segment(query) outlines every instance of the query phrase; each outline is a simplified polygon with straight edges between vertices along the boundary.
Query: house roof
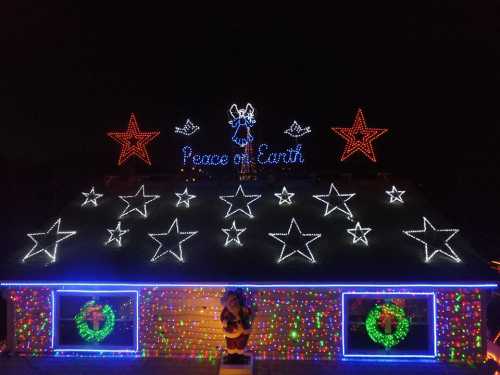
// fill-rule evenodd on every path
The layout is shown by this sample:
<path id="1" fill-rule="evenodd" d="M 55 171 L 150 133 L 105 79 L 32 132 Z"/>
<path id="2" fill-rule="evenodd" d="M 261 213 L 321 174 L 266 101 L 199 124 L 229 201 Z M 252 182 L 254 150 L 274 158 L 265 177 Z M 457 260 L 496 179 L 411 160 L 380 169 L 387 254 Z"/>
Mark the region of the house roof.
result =
<path id="1" fill-rule="evenodd" d="M 337 282 L 452 282 L 496 280 L 487 265 L 474 251 L 466 240 L 467 233 L 437 232 L 437 236 L 424 238 L 429 242 L 429 256 L 434 242 L 438 245 L 447 239 L 460 262 L 437 252 L 429 262 L 425 262 L 425 244 L 404 234 L 404 230 L 422 230 L 425 216 L 436 229 L 454 228 L 444 216 L 433 208 L 414 185 L 408 181 L 388 181 L 382 178 L 364 179 L 338 179 L 334 180 L 298 180 L 242 182 L 245 195 L 262 195 L 250 205 L 253 218 L 240 211 L 225 218 L 230 206 L 220 196 L 235 195 L 239 181 L 211 181 L 186 184 L 182 182 L 144 181 L 145 193 L 161 196 L 147 205 L 147 219 L 135 211 L 120 218 L 122 229 L 130 229 L 122 238 L 122 247 L 117 247 L 115 242 L 105 245 L 110 235 L 107 229 L 114 229 L 127 204 L 118 195 L 133 196 L 142 184 L 95 184 L 95 191 L 102 194 L 97 207 L 90 204 L 81 207 L 86 197 L 75 191 L 74 199 L 60 214 L 60 231 L 77 231 L 74 235 L 59 242 L 56 260 L 53 264 L 43 251 L 23 260 L 36 243 L 28 237 L 19 237 L 5 253 L 1 268 L 2 280 L 59 281 L 174 282 L 294 282 L 306 283 Z M 352 219 L 338 209 L 325 216 L 326 203 L 312 196 L 327 194 L 332 181 L 340 193 L 356 193 L 346 202 L 352 214 Z M 176 218 L 180 232 L 198 232 L 192 235 L 169 236 L 158 253 L 159 242 L 148 234 L 167 233 Z M 240 236 L 242 246 L 232 243 L 224 247 L 227 237 L 221 228 L 230 228 L 234 219 L 238 229 L 247 228 Z M 368 246 L 361 241 L 353 245 L 353 236 L 347 232 L 359 221 L 362 227 L 373 229 L 367 234 Z M 304 234 L 322 234 L 317 237 L 269 235 L 269 233 L 287 233 L 293 218 Z M 27 233 L 46 232 L 58 217 L 49 217 L 41 228 L 32 228 L 25 216 L 22 224 Z M 394 185 L 404 192 L 404 203 L 390 203 L 387 192 Z M 175 193 L 182 193 L 187 185 L 190 194 L 196 195 L 188 208 L 183 204 L 176 206 L 178 199 Z M 281 204 L 275 194 L 281 192 L 284 185 L 293 195 L 291 205 Z M 310 253 L 302 246 L 303 256 L 297 252 L 287 257 L 290 251 L 309 240 Z M 187 238 L 181 245 L 183 262 L 179 261 L 177 241 Z M 177 255 L 161 252 L 170 247 Z M 283 253 L 283 244 L 280 239 L 288 244 Z M 90 183 L 83 191 L 90 191 Z"/>

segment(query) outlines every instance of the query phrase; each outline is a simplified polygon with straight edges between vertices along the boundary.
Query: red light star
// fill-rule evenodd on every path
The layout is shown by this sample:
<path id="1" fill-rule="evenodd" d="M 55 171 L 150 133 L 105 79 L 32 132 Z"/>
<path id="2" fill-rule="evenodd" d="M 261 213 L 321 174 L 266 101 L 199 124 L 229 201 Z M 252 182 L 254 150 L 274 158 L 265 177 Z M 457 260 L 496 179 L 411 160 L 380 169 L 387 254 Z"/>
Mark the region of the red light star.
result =
<path id="1" fill-rule="evenodd" d="M 372 142 L 383 134 L 388 131 L 388 129 L 376 128 L 368 128 L 362 111 L 359 107 L 352 128 L 332 128 L 332 130 L 346 140 L 346 145 L 341 158 L 342 162 L 358 151 L 362 152 L 366 156 L 372 161 L 377 162 L 376 157 L 373 149 Z"/>
<path id="2" fill-rule="evenodd" d="M 121 165 L 133 155 L 137 156 L 150 166 L 151 162 L 145 146 L 160 134 L 160 131 L 144 132 L 140 132 L 134 113 L 131 114 L 127 130 L 124 132 L 109 132 L 106 134 L 122 146 L 118 162 L 119 167 Z"/>

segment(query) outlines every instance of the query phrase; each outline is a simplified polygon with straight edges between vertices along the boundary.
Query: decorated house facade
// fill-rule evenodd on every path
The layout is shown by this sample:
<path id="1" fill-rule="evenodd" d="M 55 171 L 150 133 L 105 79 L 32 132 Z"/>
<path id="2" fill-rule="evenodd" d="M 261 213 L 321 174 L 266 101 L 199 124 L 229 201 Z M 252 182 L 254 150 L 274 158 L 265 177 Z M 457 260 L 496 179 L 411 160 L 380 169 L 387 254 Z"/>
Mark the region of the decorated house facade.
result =
<path id="1" fill-rule="evenodd" d="M 254 315 L 248 348 L 258 359 L 337 360 L 352 358 L 396 358 L 470 362 L 482 362 L 486 351 L 485 311 L 489 293 L 497 286 L 485 263 L 477 256 L 460 231 L 449 225 L 445 217 L 434 209 L 410 181 L 383 177 L 350 178 L 338 175 L 321 178 L 307 178 L 255 176 L 260 167 L 288 168 L 305 163 L 306 151 L 300 140 L 312 130 L 295 122 L 284 132 L 292 141 L 289 147 L 275 152 L 272 145 L 256 142 L 253 135 L 254 109 L 249 103 L 243 110 L 233 105 L 230 110 L 231 139 L 239 151 L 206 153 L 185 142 L 178 150 L 183 168 L 234 168 L 241 179 L 187 181 L 176 178 L 164 180 L 142 177 L 130 183 L 92 181 L 58 216 L 39 229 L 26 227 L 27 236 L 2 267 L 2 290 L 8 301 L 9 334 L 8 344 L 13 351 L 28 355 L 73 355 L 85 353 L 114 355 L 165 356 L 216 359 L 224 347 L 220 299 L 228 289 L 242 288 Z M 345 160 L 358 153 L 375 163 L 374 141 L 388 130 L 367 127 L 362 110 L 358 111 L 353 127 L 331 129 L 347 142 L 340 159 Z M 107 134 L 121 145 L 119 166 L 136 157 L 148 164 L 152 163 L 145 146 L 159 136 L 159 131 L 142 132 L 134 115 L 126 131 Z M 201 128 L 189 120 L 184 127 L 175 127 L 175 134 L 190 139 Z"/>

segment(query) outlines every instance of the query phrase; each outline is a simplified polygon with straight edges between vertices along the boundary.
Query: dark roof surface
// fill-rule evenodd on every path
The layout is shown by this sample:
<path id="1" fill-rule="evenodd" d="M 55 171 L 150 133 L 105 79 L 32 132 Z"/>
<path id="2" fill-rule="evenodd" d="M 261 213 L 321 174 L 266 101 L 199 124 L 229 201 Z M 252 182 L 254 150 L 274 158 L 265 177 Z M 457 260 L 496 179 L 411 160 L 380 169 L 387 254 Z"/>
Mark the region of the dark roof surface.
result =
<path id="1" fill-rule="evenodd" d="M 423 216 L 428 218 L 436 228 L 453 228 L 444 216 L 432 209 L 417 188 L 407 181 L 387 181 L 382 178 L 362 180 L 340 178 L 334 181 L 293 180 L 270 183 L 261 181 L 241 183 L 246 194 L 262 194 L 261 198 L 251 204 L 253 219 L 239 212 L 224 219 L 229 206 L 219 199 L 219 195 L 233 195 L 240 182 L 201 182 L 188 184 L 189 193 L 196 195 L 189 208 L 175 205 L 178 200 L 175 193 L 184 191 L 185 182 L 145 181 L 146 194 L 158 194 L 162 197 L 148 204 L 148 218 L 143 218 L 136 211 L 121 219 L 123 228 L 131 230 L 123 238 L 123 246 L 104 245 L 109 236 L 107 229 L 115 228 L 119 216 L 126 205 L 117 195 L 134 195 L 140 185 L 113 185 L 107 188 L 100 184 L 95 184 L 96 192 L 104 194 L 96 208 L 90 205 L 80 207 L 85 198 L 76 191 L 74 200 L 60 214 L 62 231 L 76 230 L 77 234 L 59 243 L 56 263 L 47 263 L 47 256 L 39 254 L 21 262 L 34 243 L 29 237 L 19 238 L 13 249 L 4 249 L 4 261 L 0 267 L 2 280 L 165 282 L 413 282 L 490 281 L 495 279 L 484 261 L 478 257 L 464 238 L 468 234 L 460 232 L 450 240 L 450 244 L 462 260 L 459 264 L 438 253 L 430 263 L 425 263 L 423 244 L 403 234 L 402 230 L 423 229 Z M 322 233 L 321 237 L 309 245 L 317 263 L 312 263 L 297 254 L 277 263 L 283 245 L 270 236 L 268 232 L 287 232 L 292 218 L 296 219 L 303 233 Z M 181 231 L 199 231 L 195 235 L 183 243 L 183 264 L 170 254 L 166 254 L 154 262 L 150 261 L 159 245 L 147 233 L 166 233 L 176 217 Z M 325 204 L 313 198 L 312 194 L 327 194 L 330 182 L 334 182 L 341 193 L 357 193 L 348 203 L 354 217 L 354 222 L 347 220 L 345 215 L 336 211 L 324 217 Z M 241 236 L 242 246 L 224 246 L 226 236 L 220 229 L 230 227 L 234 218 L 238 228 L 247 228 Z M 345 231 L 353 227 L 356 221 L 373 230 L 368 235 L 369 245 L 352 243 L 352 236 Z M 389 204 L 389 198 L 385 191 L 390 189 L 393 184 L 405 191 L 403 204 Z M 279 205 L 274 193 L 280 192 L 283 185 L 294 194 L 292 206 Z M 29 227 L 29 218 L 22 217 L 25 232 L 45 232 L 58 217 L 46 218 L 46 224 L 39 228 Z M 81 190 L 90 191 L 90 184 Z"/>

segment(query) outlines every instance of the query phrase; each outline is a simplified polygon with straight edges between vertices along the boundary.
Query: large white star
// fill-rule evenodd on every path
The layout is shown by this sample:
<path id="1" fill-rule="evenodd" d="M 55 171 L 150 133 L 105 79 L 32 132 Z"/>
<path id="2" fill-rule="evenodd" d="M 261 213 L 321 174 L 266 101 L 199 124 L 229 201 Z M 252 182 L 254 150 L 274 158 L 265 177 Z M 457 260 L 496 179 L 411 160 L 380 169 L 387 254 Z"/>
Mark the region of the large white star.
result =
<path id="1" fill-rule="evenodd" d="M 354 228 L 347 229 L 347 232 L 353 236 L 353 244 L 355 244 L 360 241 L 364 243 L 364 244 L 368 246 L 368 240 L 366 236 L 373 229 L 369 228 L 362 228 L 360 223 L 358 222 L 357 222 Z"/>
<path id="2" fill-rule="evenodd" d="M 28 233 L 27 235 L 35 244 L 25 256 L 22 260 L 23 262 L 27 259 L 40 253 L 43 252 L 48 256 L 51 262 L 55 262 L 57 257 L 58 243 L 76 234 L 76 231 L 60 231 L 61 218 L 59 218 L 48 230 L 47 232 L 33 233 Z"/>
<path id="3" fill-rule="evenodd" d="M 235 242 L 237 245 L 241 246 L 243 245 L 240 239 L 240 235 L 245 231 L 246 231 L 246 228 L 237 228 L 234 219 L 230 228 L 222 228 L 221 230 L 226 234 L 226 238 L 224 246 L 228 246 L 231 242 Z"/>
<path id="4" fill-rule="evenodd" d="M 119 196 L 119 198 L 123 200 L 127 205 L 120 215 L 119 218 L 123 217 L 136 210 L 142 217 L 147 217 L 147 204 L 161 197 L 158 195 L 146 195 L 144 189 L 145 191 L 144 185 L 141 185 L 135 195 L 127 196 Z M 140 209 L 142 205 L 142 210 Z"/>
<path id="5" fill-rule="evenodd" d="M 352 214 L 346 202 L 356 195 L 355 193 L 343 194 L 339 193 L 339 192 L 333 183 L 331 183 L 328 194 L 320 195 L 313 195 L 314 198 L 326 203 L 324 215 L 325 216 L 329 215 L 332 212 L 337 210 L 345 214 L 348 218 L 352 218 Z M 334 194 L 331 193 L 334 192 Z"/>
<path id="6" fill-rule="evenodd" d="M 179 232 L 178 218 L 175 218 L 170 227 L 167 233 L 148 233 L 149 236 L 156 241 L 159 245 L 154 255 L 151 260 L 152 263 L 167 253 L 172 254 L 175 258 L 181 262 L 184 262 L 183 256 L 182 243 L 198 233 L 198 231 Z M 171 247 L 166 241 L 173 237 L 182 238 L 176 241 L 176 247 Z M 177 252 L 173 251 L 177 247 Z M 173 230 L 175 226 L 175 231 Z M 163 250 L 161 249 L 166 248 Z"/>
<path id="7" fill-rule="evenodd" d="M 229 205 L 228 210 L 224 218 L 227 218 L 235 213 L 239 211 L 251 218 L 255 217 L 254 216 L 249 205 L 261 197 L 261 195 L 246 195 L 243 190 L 242 185 L 239 185 L 235 195 L 219 196 L 219 198 Z M 233 207 L 233 205 L 237 207 L 235 210 Z M 246 206 L 246 209 L 241 207 Z M 238 201 L 235 203 L 232 201 Z"/>
<path id="8" fill-rule="evenodd" d="M 196 195 L 189 194 L 187 187 L 186 187 L 183 193 L 175 193 L 175 194 L 178 198 L 178 202 L 177 202 L 176 206 L 177 208 L 180 204 L 184 204 L 188 209 L 190 206 L 190 200 L 196 198 Z"/>
<path id="9" fill-rule="evenodd" d="M 440 253 L 452 259 L 456 262 L 461 262 L 461 260 L 448 243 L 459 231 L 458 229 L 436 229 L 426 217 L 423 217 L 423 230 L 411 230 L 403 231 L 404 234 L 424 244 L 425 250 L 425 262 L 430 262 L 433 257 L 438 253 Z"/>
<path id="10" fill-rule="evenodd" d="M 86 193 L 87 192 L 82 192 L 82 194 L 85 198 L 84 202 L 81 205 L 82 207 L 90 203 L 95 207 L 98 205 L 97 200 L 103 196 L 103 194 L 96 193 L 94 187 L 95 186 L 92 186 L 90 192 Z"/>
<path id="11" fill-rule="evenodd" d="M 283 244 L 280 256 L 277 262 L 279 263 L 285 259 L 297 253 L 304 257 L 313 263 L 317 262 L 316 261 L 309 247 L 309 244 L 321 237 L 321 234 L 304 233 L 303 234 L 294 217 L 292 218 L 287 233 L 269 233 L 267 234 Z M 281 237 L 286 237 L 286 240 L 281 239 Z"/>
<path id="12" fill-rule="evenodd" d="M 128 232 L 129 232 L 129 229 L 122 229 L 121 226 L 121 221 L 118 221 L 117 225 L 115 229 L 107 229 L 110 235 L 108 239 L 105 244 L 106 245 L 107 245 L 114 241 L 116 242 L 118 247 L 122 247 L 122 236 Z"/>
<path id="13" fill-rule="evenodd" d="M 391 190 L 386 191 L 386 194 L 388 194 L 390 198 L 390 202 L 388 203 L 401 202 L 399 203 L 404 203 L 402 196 L 405 192 L 406 191 L 401 190 L 397 190 L 397 188 L 393 185 Z"/>
<path id="14" fill-rule="evenodd" d="M 292 204 L 292 200 L 290 199 L 296 194 L 294 193 L 289 193 L 286 188 L 287 187 L 283 186 L 281 193 L 274 193 L 274 194 L 278 199 L 279 197 L 279 204 L 280 206 L 283 204 L 291 205 Z"/>

